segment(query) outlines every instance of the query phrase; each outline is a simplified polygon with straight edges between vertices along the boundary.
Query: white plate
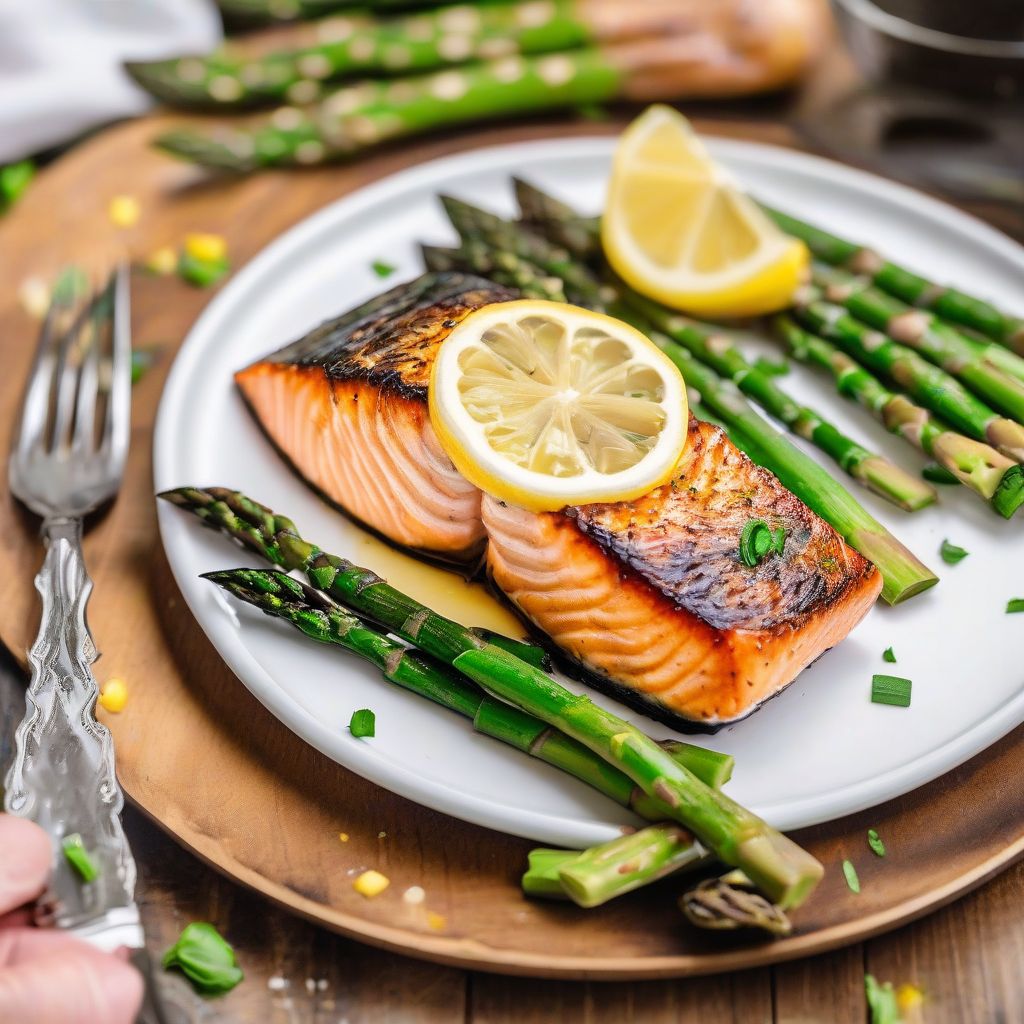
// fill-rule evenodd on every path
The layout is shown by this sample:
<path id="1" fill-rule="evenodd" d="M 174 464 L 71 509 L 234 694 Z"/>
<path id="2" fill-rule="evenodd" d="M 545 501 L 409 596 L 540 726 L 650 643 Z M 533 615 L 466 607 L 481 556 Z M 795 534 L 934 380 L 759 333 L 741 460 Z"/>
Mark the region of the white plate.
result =
<path id="1" fill-rule="evenodd" d="M 1004 614 L 1007 598 L 1024 595 L 1024 520 L 1003 522 L 963 488 L 941 488 L 941 507 L 906 515 L 850 484 L 859 498 L 944 578 L 937 588 L 894 609 L 878 605 L 852 635 L 751 718 L 699 742 L 734 753 L 738 762 L 730 793 L 781 828 L 791 829 L 838 817 L 903 794 L 963 762 L 1024 720 L 1024 676 L 1020 656 L 1024 617 Z M 514 211 L 508 176 L 517 173 L 589 210 L 600 209 L 613 143 L 609 138 L 536 142 L 481 150 L 420 165 L 329 205 L 278 239 L 237 274 L 197 322 L 178 356 L 161 403 L 155 438 L 155 479 L 158 490 L 186 484 L 233 486 L 289 516 L 319 545 L 372 568 L 444 611 L 479 619 L 502 620 L 492 601 L 439 570 L 424 572 L 323 504 L 278 460 L 233 390 L 232 372 L 397 281 L 419 274 L 418 241 L 446 242 L 451 236 L 434 196 L 446 191 L 510 215 Z M 469 722 L 382 681 L 376 672 L 342 650 L 314 645 L 287 625 L 228 602 L 199 572 L 256 562 L 187 516 L 160 503 L 160 532 L 179 586 L 198 621 L 239 679 L 289 728 L 334 760 L 382 786 L 456 817 L 544 842 L 578 846 L 610 838 L 630 816 L 584 785 L 472 731 Z M 757 196 L 855 238 L 863 239 L 940 280 L 953 280 L 1010 308 L 1020 304 L 1024 251 L 993 230 L 937 201 L 865 173 L 798 153 L 738 142 L 710 140 L 710 149 Z M 797 366 L 784 383 L 795 395 L 824 408 L 838 425 L 918 471 L 924 460 L 834 393 L 829 382 Z M 887 670 L 913 679 L 913 705 L 905 710 L 870 703 L 870 676 Z M 378 732 L 373 740 L 354 740 L 346 729 L 353 709 L 374 708 Z M 971 553 L 959 566 L 944 566 L 937 552 L 946 536 Z M 594 693 L 592 697 L 661 736 L 669 732 Z M 374 258 L 397 264 L 398 273 L 384 283 L 370 269 Z M 894 667 L 882 662 L 882 651 L 892 645 L 899 660 Z"/>

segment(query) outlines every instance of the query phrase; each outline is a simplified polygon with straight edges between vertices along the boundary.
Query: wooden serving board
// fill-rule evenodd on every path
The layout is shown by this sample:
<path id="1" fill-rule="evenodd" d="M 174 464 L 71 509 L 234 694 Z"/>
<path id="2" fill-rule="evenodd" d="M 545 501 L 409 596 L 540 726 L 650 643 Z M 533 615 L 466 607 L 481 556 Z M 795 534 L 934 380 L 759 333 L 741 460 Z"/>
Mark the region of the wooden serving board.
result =
<path id="1" fill-rule="evenodd" d="M 1023 729 L 933 784 L 877 809 L 797 835 L 830 869 L 816 896 L 797 914 L 797 933 L 781 942 L 699 932 L 687 926 L 673 903 L 678 886 L 651 887 L 594 912 L 524 900 L 517 885 L 530 844 L 434 813 L 359 779 L 303 743 L 268 713 L 228 671 L 182 603 L 158 540 L 151 474 L 151 432 L 159 396 L 173 353 L 211 293 L 192 289 L 175 279 L 136 275 L 133 282 L 135 345 L 161 348 L 161 359 L 135 388 L 132 447 L 123 491 L 113 507 L 86 536 L 86 558 L 96 585 L 89 620 L 104 655 L 96 674 L 125 678 L 131 697 L 122 715 L 100 713 L 115 735 L 120 780 L 129 798 L 202 859 L 302 916 L 373 944 L 424 958 L 483 970 L 573 978 L 635 978 L 708 973 L 760 965 L 835 948 L 908 921 L 978 885 L 1024 853 L 1024 810 L 1017 781 L 1024 773 Z M 244 181 L 212 178 L 151 151 L 145 143 L 165 122 L 153 117 L 105 131 L 48 168 L 15 211 L 0 222 L 0 352 L 0 451 L 6 451 L 38 327 L 17 302 L 17 286 L 32 274 L 50 277 L 64 261 L 95 267 L 125 243 L 137 257 L 197 229 L 222 233 L 238 266 L 287 227 L 327 202 L 406 166 L 461 149 L 533 137 L 615 131 L 618 126 L 552 122 L 484 131 L 394 148 L 348 167 L 299 172 L 269 172 Z M 0 638 L 20 659 L 34 634 L 39 611 L 31 580 L 42 558 L 34 522 L 3 490 L 0 508 Z M 144 212 L 136 228 L 118 232 L 107 219 L 107 201 L 119 192 L 138 196 Z M 373 866 L 393 880 L 384 895 L 368 901 L 351 889 L 353 875 Z M 733 124 L 702 124 L 704 130 L 785 143 L 780 131 Z M 851 894 L 838 866 L 848 856 L 857 864 L 863 891 Z M 868 826 L 884 835 L 890 853 L 880 860 L 865 846 Z M 411 906 L 401 895 L 414 884 L 426 889 L 425 903 Z"/>

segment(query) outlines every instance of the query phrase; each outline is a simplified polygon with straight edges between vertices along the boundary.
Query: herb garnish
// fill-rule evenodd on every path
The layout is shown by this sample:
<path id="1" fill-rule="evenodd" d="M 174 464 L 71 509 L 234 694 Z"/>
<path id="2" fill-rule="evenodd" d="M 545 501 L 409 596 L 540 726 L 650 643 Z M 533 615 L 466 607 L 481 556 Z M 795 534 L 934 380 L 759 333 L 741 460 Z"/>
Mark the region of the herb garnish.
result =
<path id="1" fill-rule="evenodd" d="M 883 652 L 882 657 L 883 661 L 890 663 L 896 663 L 897 660 L 892 647 L 890 646 Z"/>
<path id="2" fill-rule="evenodd" d="M 391 264 L 378 260 L 374 260 L 371 264 L 371 268 L 378 277 L 383 278 L 390 276 L 397 268 Z"/>
<path id="3" fill-rule="evenodd" d="M 848 859 L 843 861 L 842 867 L 847 884 L 850 890 L 855 894 L 859 894 L 861 890 L 859 879 L 855 868 L 852 862 Z"/>
<path id="4" fill-rule="evenodd" d="M 349 727 L 351 735 L 358 738 L 367 737 L 374 737 L 375 733 L 375 715 L 373 711 L 369 709 L 362 709 L 356 711 L 352 714 Z"/>
<path id="5" fill-rule="evenodd" d="M 783 554 L 786 532 L 782 526 L 773 531 L 767 522 L 761 519 L 752 519 L 745 524 L 740 536 L 739 553 L 741 561 L 749 567 L 754 567 L 770 553 Z"/>
<path id="6" fill-rule="evenodd" d="M 911 703 L 911 695 L 912 683 L 909 679 L 876 673 L 872 678 L 871 700 L 875 703 L 904 707 L 909 707 Z"/>
<path id="7" fill-rule="evenodd" d="M 944 562 L 951 565 L 955 565 L 962 560 L 967 557 L 969 553 L 964 549 L 951 543 L 948 539 L 944 539 L 940 548 L 940 554 Z"/>
<path id="8" fill-rule="evenodd" d="M 203 922 L 194 922 L 186 926 L 178 940 L 163 957 L 162 964 L 165 969 L 176 967 L 182 970 L 199 992 L 206 994 L 222 994 L 234 988 L 244 977 L 231 946 L 221 937 L 213 925 Z"/>
<path id="9" fill-rule="evenodd" d="M 1006 608 L 1006 614 L 1024 612 L 1024 598 L 1013 598 L 1008 601 Z"/>
<path id="10" fill-rule="evenodd" d="M 66 859 L 85 883 L 93 882 L 99 875 L 98 869 L 85 847 L 80 834 L 75 833 L 65 837 L 62 842 L 62 850 Z"/>
<path id="11" fill-rule="evenodd" d="M 872 975 L 868 974 L 865 977 L 865 993 L 871 1017 L 871 1024 L 900 1024 L 902 1020 L 896 994 L 890 981 L 880 985 Z"/>
<path id="12" fill-rule="evenodd" d="M 877 831 L 873 828 L 868 830 L 867 835 L 867 841 L 870 848 L 877 856 L 882 857 L 886 856 L 886 848 Z"/>

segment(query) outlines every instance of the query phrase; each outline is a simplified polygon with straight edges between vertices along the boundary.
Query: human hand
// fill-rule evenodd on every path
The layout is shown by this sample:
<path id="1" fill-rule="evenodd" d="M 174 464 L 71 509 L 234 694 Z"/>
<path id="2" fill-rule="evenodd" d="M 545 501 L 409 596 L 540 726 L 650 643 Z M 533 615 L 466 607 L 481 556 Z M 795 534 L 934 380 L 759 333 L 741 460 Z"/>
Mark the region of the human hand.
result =
<path id="1" fill-rule="evenodd" d="M 26 819 L 0 814 L 0 1021 L 39 1024 L 132 1024 L 142 1001 L 143 982 L 137 971 L 117 955 L 106 954 L 61 931 L 31 927 L 28 912 L 22 907 L 42 892 L 50 872 L 52 853 L 51 840 L 41 828 Z"/>

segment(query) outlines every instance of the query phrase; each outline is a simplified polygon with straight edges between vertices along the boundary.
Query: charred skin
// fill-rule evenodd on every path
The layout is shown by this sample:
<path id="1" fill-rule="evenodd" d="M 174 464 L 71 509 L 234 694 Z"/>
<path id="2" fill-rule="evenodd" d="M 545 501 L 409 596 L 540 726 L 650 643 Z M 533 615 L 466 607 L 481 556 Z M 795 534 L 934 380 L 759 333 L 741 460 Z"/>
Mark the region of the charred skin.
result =
<path id="1" fill-rule="evenodd" d="M 482 305 L 512 299 L 515 294 L 475 277 L 442 272 L 423 276 L 321 326 L 296 342 L 236 374 L 237 384 L 268 437 L 309 483 L 343 510 L 398 545 L 467 567 L 476 565 L 486 544 L 487 572 L 493 584 L 532 626 L 543 632 L 583 678 L 642 712 L 683 730 L 711 730 L 748 715 L 854 627 L 876 599 L 882 582 L 876 569 L 766 471 L 740 453 L 717 427 L 691 419 L 689 442 L 674 481 L 634 501 L 583 506 L 554 513 L 530 513 L 485 496 L 458 474 L 433 435 L 426 403 L 430 369 L 438 347 L 458 321 Z M 739 533 L 752 517 L 787 531 L 784 551 L 748 568 L 739 558 Z"/>

